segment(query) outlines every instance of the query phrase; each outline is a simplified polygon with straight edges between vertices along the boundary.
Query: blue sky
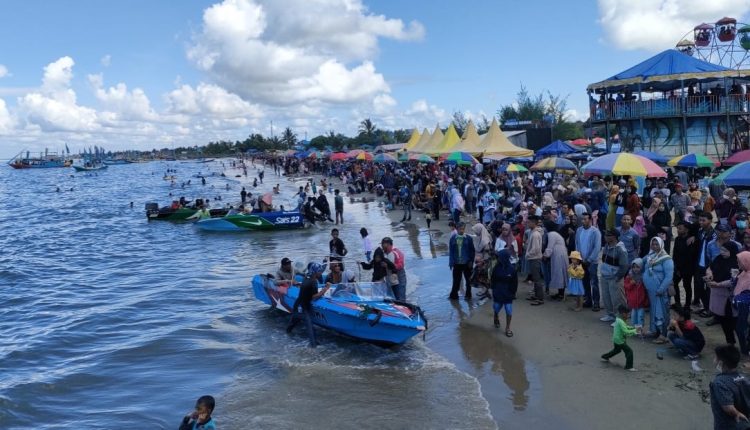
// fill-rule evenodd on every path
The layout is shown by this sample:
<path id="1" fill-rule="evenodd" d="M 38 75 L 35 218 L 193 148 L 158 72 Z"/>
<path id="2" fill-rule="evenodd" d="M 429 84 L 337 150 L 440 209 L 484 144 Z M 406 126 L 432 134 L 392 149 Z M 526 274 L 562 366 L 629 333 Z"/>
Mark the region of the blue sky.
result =
<path id="1" fill-rule="evenodd" d="M 501 105 L 512 102 L 522 82 L 533 94 L 546 90 L 567 96 L 572 119 L 585 119 L 587 108 L 586 86 L 621 71 L 674 44 L 696 24 L 729 15 L 742 19 L 750 10 L 750 0 L 718 0 L 698 6 L 695 0 L 603 0 L 583 2 L 416 1 L 304 0 L 147 1 L 107 2 L 86 0 L 73 2 L 3 1 L 0 23 L 4 37 L 0 38 L 0 158 L 8 158 L 22 149 L 60 148 L 66 142 L 73 148 L 96 145 L 111 149 L 144 149 L 201 144 L 218 139 L 240 140 L 252 132 L 270 133 L 271 120 L 277 131 L 289 125 L 301 138 L 332 130 L 353 134 L 360 119 L 370 117 L 383 128 L 434 127 L 437 122 L 445 126 L 454 110 L 492 116 Z"/>

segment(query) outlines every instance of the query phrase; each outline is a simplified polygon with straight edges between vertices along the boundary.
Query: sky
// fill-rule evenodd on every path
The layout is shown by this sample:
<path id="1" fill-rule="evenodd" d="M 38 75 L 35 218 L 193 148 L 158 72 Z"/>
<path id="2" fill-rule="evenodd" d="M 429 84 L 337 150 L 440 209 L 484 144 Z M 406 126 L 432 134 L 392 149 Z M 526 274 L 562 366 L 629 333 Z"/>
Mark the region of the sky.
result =
<path id="1" fill-rule="evenodd" d="M 567 97 L 569 120 L 587 119 L 586 86 L 618 73 L 675 44 L 700 22 L 713 22 L 726 15 L 748 23 L 750 0 L 597 0 L 566 2 L 554 0 L 508 1 L 478 0 L 467 2 L 440 0 L 382 1 L 362 0 L 180 0 L 77 1 L 5 0 L 0 6 L 0 158 L 9 158 L 22 151 L 60 150 L 67 143 L 73 152 L 95 145 L 111 150 L 140 149 L 201 145 L 216 140 L 242 140 L 251 133 L 278 134 L 288 126 L 303 140 L 332 130 L 353 136 L 361 119 L 369 118 L 382 129 L 447 126 L 454 111 L 461 111 L 471 118 L 494 115 L 501 106 L 512 103 L 522 84 L 534 95 L 546 91 Z"/>

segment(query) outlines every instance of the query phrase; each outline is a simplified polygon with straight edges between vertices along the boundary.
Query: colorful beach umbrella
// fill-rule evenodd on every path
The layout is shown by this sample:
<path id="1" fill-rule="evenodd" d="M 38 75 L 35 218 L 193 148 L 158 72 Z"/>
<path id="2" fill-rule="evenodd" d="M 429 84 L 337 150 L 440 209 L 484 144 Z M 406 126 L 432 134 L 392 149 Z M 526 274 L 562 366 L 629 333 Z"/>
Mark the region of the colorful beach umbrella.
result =
<path id="1" fill-rule="evenodd" d="M 606 143 L 606 139 L 605 139 L 601 137 L 596 137 L 592 139 L 592 143 L 596 145 Z"/>
<path id="2" fill-rule="evenodd" d="M 571 144 L 579 146 L 584 146 L 589 145 L 591 144 L 589 140 L 588 139 L 580 138 L 572 141 Z"/>
<path id="3" fill-rule="evenodd" d="M 500 167 L 499 170 L 500 172 L 511 173 L 515 173 L 528 172 L 527 168 L 521 165 L 513 163 L 508 164 Z"/>
<path id="4" fill-rule="evenodd" d="M 750 188 L 750 160 L 736 165 L 730 168 L 716 177 L 712 182 L 716 184 L 723 185 L 730 187 L 735 187 Z"/>
<path id="5" fill-rule="evenodd" d="M 387 163 L 392 162 L 394 163 L 398 161 L 397 158 L 390 154 L 386 153 L 379 153 L 381 154 L 377 154 L 373 157 L 373 161 L 376 163 Z"/>
<path id="6" fill-rule="evenodd" d="M 656 163 L 661 164 L 667 164 L 670 159 L 667 157 L 662 155 L 655 152 L 643 150 L 637 150 L 632 153 L 644 157 Z"/>
<path id="7" fill-rule="evenodd" d="M 347 158 L 353 159 L 361 153 L 365 152 L 364 150 L 360 149 L 353 149 L 355 150 L 350 150 L 350 151 L 346 153 Z"/>
<path id="8" fill-rule="evenodd" d="M 551 171 L 572 173 L 576 173 L 577 169 L 574 163 L 568 159 L 557 157 L 550 157 L 543 159 L 531 166 L 530 170 L 535 171 Z"/>
<path id="9" fill-rule="evenodd" d="M 356 160 L 367 161 L 371 161 L 373 160 L 373 156 L 370 152 L 362 151 L 353 158 Z"/>
<path id="10" fill-rule="evenodd" d="M 324 158 L 324 154 L 320 151 L 315 150 L 308 152 L 307 158 L 317 159 Z"/>
<path id="11" fill-rule="evenodd" d="M 339 160 L 343 160 L 347 159 L 347 154 L 342 152 L 338 152 L 331 154 L 330 159 L 330 160 L 335 161 Z"/>
<path id="12" fill-rule="evenodd" d="M 625 175 L 641 177 L 666 177 L 667 175 L 664 170 L 652 161 L 644 157 L 628 153 L 617 153 L 613 154 L 607 154 L 599 157 L 584 165 L 580 170 L 587 176 L 595 175 L 605 176 L 610 175 Z"/>
<path id="13" fill-rule="evenodd" d="M 750 150 L 745 150 L 736 153 L 724 160 L 722 164 L 726 166 L 732 166 L 743 162 L 750 161 Z"/>
<path id="14" fill-rule="evenodd" d="M 671 159 L 667 164 L 668 166 L 677 167 L 708 167 L 712 168 L 718 166 L 719 163 L 702 154 L 689 153 L 684 155 L 678 156 Z"/>
<path id="15" fill-rule="evenodd" d="M 471 154 L 465 152 L 457 151 L 458 152 L 453 152 L 444 157 L 444 161 L 448 163 L 453 163 L 461 165 L 471 165 L 479 163 Z"/>
<path id="16" fill-rule="evenodd" d="M 428 155 L 424 154 L 414 154 L 409 157 L 410 162 L 411 161 L 416 161 L 420 163 L 431 164 L 435 163 L 434 159 Z"/>

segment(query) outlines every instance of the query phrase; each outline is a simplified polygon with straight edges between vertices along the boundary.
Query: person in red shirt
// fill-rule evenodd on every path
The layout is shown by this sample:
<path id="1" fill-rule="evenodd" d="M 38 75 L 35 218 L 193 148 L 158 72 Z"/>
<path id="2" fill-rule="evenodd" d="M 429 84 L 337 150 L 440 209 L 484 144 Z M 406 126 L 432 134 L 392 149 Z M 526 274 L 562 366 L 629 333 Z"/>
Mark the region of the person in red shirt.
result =
<path id="1" fill-rule="evenodd" d="M 624 287 L 627 305 L 631 310 L 631 322 L 638 331 L 639 336 L 642 335 L 642 331 L 644 323 L 645 311 L 649 306 L 648 297 L 642 278 L 642 272 L 643 260 L 640 258 L 635 258 L 631 264 L 630 270 L 624 279 Z"/>

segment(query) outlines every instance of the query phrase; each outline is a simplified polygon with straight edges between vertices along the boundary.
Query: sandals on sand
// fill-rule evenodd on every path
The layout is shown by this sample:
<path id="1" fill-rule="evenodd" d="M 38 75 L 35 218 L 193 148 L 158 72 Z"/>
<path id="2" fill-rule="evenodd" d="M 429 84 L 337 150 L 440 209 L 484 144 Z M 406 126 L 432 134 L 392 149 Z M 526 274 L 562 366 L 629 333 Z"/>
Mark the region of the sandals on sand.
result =
<path id="1" fill-rule="evenodd" d="M 513 337 L 514 334 L 513 333 L 511 330 L 506 330 L 505 333 L 506 337 Z"/>

